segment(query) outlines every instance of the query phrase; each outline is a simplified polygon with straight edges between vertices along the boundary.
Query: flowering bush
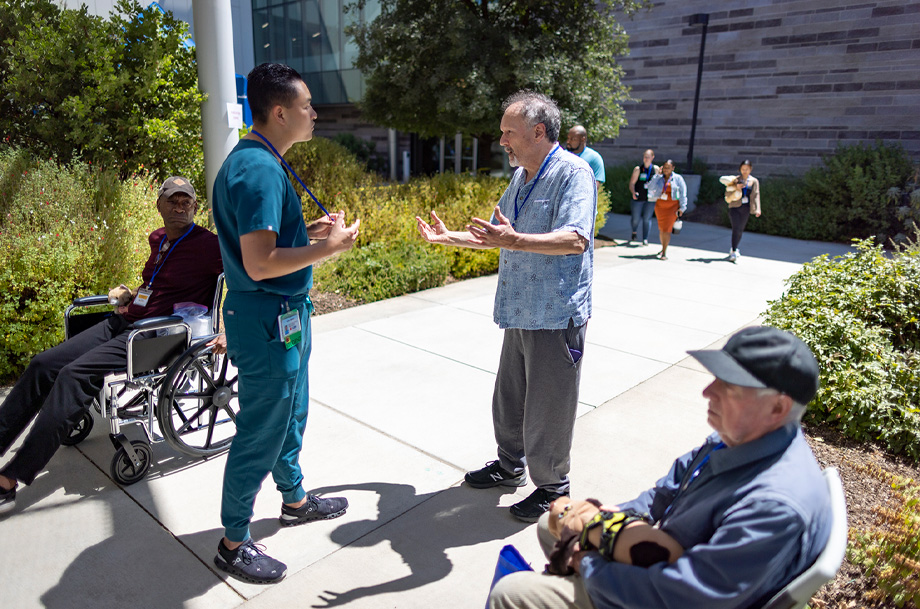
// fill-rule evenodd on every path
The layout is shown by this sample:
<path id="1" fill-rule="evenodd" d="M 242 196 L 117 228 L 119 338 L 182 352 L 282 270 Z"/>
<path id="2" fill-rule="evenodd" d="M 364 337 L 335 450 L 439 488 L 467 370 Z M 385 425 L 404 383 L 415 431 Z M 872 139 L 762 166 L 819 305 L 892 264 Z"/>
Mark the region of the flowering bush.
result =
<path id="1" fill-rule="evenodd" d="M 60 342 L 63 337 L 63 311 L 75 297 L 105 292 L 119 282 L 134 286 L 139 282 L 139 273 L 148 254 L 147 234 L 163 224 L 155 208 L 156 188 L 146 175 L 136 175 L 122 182 L 112 171 L 94 170 L 90 164 L 78 164 L 68 169 L 52 161 L 35 159 L 23 152 L 8 148 L 0 148 L 0 309 L 0 378 L 8 378 L 19 373 L 31 356 Z"/>

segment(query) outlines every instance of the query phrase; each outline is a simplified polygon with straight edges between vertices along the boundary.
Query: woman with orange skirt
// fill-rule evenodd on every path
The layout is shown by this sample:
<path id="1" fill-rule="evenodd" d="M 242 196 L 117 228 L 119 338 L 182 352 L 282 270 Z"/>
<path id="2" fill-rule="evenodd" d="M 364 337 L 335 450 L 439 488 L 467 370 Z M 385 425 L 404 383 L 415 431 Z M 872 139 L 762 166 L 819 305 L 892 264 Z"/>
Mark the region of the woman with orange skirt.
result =
<path id="1" fill-rule="evenodd" d="M 648 187 L 649 198 L 655 197 L 655 213 L 659 227 L 659 232 L 662 249 L 657 256 L 662 260 L 667 260 L 667 249 L 669 245 L 674 224 L 687 208 L 687 187 L 683 178 L 674 171 L 675 165 L 673 161 L 669 159 L 661 167 L 661 173 L 654 176 Z"/>

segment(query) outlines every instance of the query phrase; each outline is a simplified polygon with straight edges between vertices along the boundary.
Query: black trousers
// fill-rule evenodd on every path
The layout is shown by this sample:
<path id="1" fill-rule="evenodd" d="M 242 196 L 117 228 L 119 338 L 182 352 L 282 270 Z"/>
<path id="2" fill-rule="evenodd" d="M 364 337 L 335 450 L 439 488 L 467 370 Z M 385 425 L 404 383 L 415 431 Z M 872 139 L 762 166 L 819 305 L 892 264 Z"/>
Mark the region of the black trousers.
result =
<path id="1" fill-rule="evenodd" d="M 11 461 L 1 470 L 0 474 L 30 485 L 61 445 L 61 441 L 80 420 L 82 413 L 91 407 L 93 400 L 100 392 L 104 376 L 111 372 L 125 370 L 127 361 L 127 341 L 131 325 L 120 315 L 114 315 L 53 348 L 34 356 L 26 370 L 0 407 L 0 455 L 5 454 L 34 417 L 36 423 Z"/>
<path id="2" fill-rule="evenodd" d="M 729 208 L 729 214 L 732 228 L 731 247 L 732 250 L 737 250 L 741 240 L 742 234 L 750 217 L 750 205 L 744 204 L 739 207 L 733 208 Z"/>

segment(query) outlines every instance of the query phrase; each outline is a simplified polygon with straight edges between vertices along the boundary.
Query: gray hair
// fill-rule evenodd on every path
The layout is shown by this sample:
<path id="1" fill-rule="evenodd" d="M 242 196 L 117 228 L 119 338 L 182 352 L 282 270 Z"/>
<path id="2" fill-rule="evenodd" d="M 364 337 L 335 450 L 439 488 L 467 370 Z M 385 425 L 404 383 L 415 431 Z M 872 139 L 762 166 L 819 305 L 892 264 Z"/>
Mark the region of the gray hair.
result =
<path id="1" fill-rule="evenodd" d="M 803 417 L 807 407 L 804 405 L 792 400 L 792 405 L 785 421 L 785 423 L 800 423 Z M 758 398 L 769 396 L 782 395 L 782 392 L 771 388 L 756 388 L 756 394 Z"/>
<path id="2" fill-rule="evenodd" d="M 521 90 L 507 97 L 502 105 L 502 113 L 506 112 L 509 107 L 520 102 L 523 106 L 521 114 L 531 128 L 542 122 L 546 130 L 547 139 L 554 143 L 558 141 L 561 125 L 561 113 L 555 101 L 543 94 L 528 90 Z"/>

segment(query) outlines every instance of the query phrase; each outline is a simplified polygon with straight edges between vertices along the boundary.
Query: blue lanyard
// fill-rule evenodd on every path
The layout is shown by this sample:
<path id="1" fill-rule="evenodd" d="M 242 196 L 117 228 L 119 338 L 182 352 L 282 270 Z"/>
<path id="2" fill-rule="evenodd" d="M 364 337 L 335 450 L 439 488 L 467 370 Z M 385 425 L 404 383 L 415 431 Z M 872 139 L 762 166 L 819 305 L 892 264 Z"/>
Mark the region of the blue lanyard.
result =
<path id="1" fill-rule="evenodd" d="M 159 271 L 161 270 L 169 256 L 179 243 L 191 232 L 194 227 L 194 222 L 189 228 L 170 248 L 166 255 L 160 263 L 155 265 L 153 273 L 150 280 L 147 285 L 148 289 L 152 289 L 154 280 Z M 162 245 L 167 238 L 165 235 L 158 246 L 158 252 L 162 252 Z"/>
<path id="2" fill-rule="evenodd" d="M 544 170 L 553 156 L 560 147 L 557 142 L 556 145 L 543 162 L 533 182 L 531 187 L 520 206 L 518 204 L 518 200 L 521 190 L 524 186 L 524 183 L 520 186 L 515 196 L 514 219 L 513 217 L 512 226 L 514 229 L 520 209 L 523 209 L 536 186 Z"/>
<path id="3" fill-rule="evenodd" d="M 253 129 L 251 132 L 260 138 L 271 150 L 278 158 L 286 169 L 292 174 L 316 204 L 327 216 L 331 218 L 331 215 L 307 187 L 301 179 L 274 147 L 264 136 Z"/>
<path id="4" fill-rule="evenodd" d="M 742 196 L 744 197 L 748 197 L 751 189 L 752 188 L 747 185 L 747 181 L 746 179 L 743 187 L 742 190 Z"/>
<path id="5" fill-rule="evenodd" d="M 709 453 L 708 452 L 686 480 L 682 487 L 684 490 L 697 477 L 698 477 L 702 469 L 711 457 L 712 453 L 727 446 L 723 442 L 719 442 Z"/>
<path id="6" fill-rule="evenodd" d="M 695 480 L 700 474 L 703 468 L 709 460 L 713 452 L 726 447 L 725 443 L 720 441 L 719 443 L 715 445 L 711 451 L 707 453 L 697 466 L 692 471 L 689 475 L 685 475 L 679 488 L 674 498 L 665 510 L 665 516 L 669 515 L 671 510 L 677 501 L 677 500 L 687 488 L 693 480 Z"/>

